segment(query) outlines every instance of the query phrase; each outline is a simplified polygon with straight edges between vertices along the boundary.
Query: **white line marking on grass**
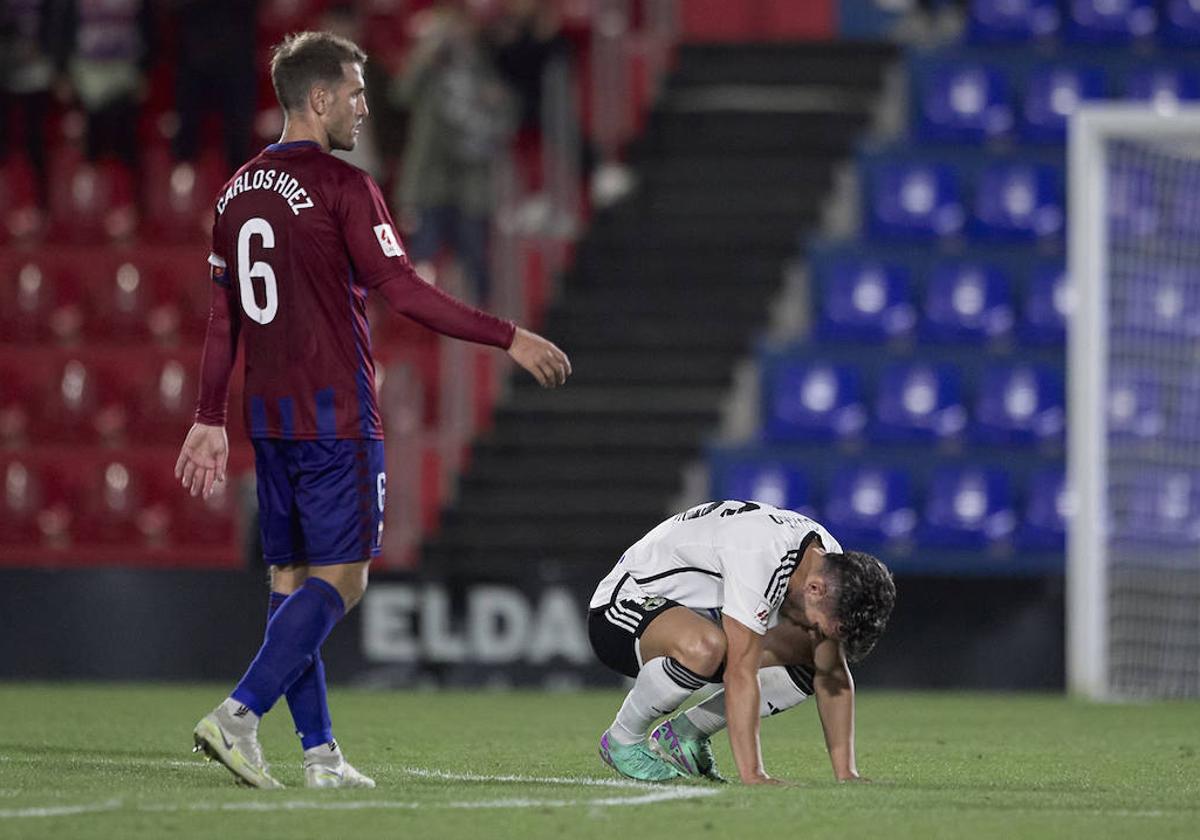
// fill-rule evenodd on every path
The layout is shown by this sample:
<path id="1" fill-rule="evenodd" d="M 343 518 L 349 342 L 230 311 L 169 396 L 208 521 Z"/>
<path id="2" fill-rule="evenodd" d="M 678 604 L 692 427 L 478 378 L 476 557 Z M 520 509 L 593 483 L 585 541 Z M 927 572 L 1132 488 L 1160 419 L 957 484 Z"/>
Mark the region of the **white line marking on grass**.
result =
<path id="1" fill-rule="evenodd" d="M 53 817 L 70 816 L 116 810 L 122 806 L 121 800 L 109 800 L 105 802 L 91 804 L 67 806 L 35 807 L 19 809 L 8 809 L 0 810 L 0 819 Z"/>
<path id="2" fill-rule="evenodd" d="M 398 770 L 406 775 L 450 781 L 464 781 L 494 783 L 512 783 L 608 787 L 643 790 L 663 790 L 662 785 L 634 780 L 586 777 L 531 777 L 516 775 L 491 775 L 473 774 L 405 767 Z"/>
<path id="3" fill-rule="evenodd" d="M 414 801 L 364 800 L 333 802 L 314 800 L 271 801 L 266 799 L 247 802 L 217 803 L 198 803 L 187 805 L 140 805 L 137 810 L 145 812 L 247 812 L 264 813 L 286 811 L 338 811 L 442 809 L 464 810 L 593 806 L 617 807 L 650 804 L 658 802 L 699 798 L 716 795 L 719 791 L 701 788 L 686 787 L 665 789 L 638 796 L 572 799 L 544 799 L 524 797 L 473 801 L 468 800 L 432 803 Z"/>

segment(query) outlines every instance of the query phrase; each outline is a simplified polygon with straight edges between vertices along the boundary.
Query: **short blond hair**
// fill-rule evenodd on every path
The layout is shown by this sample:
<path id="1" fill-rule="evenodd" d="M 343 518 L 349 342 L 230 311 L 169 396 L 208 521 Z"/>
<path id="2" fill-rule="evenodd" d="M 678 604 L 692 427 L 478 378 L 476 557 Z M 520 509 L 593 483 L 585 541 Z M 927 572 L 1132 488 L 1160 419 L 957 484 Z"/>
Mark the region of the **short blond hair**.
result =
<path id="1" fill-rule="evenodd" d="M 344 63 L 366 64 L 367 56 L 359 46 L 349 39 L 325 31 L 307 31 L 288 35 L 273 50 L 270 70 L 273 85 L 280 105 L 287 111 L 302 110 L 311 89 L 317 83 L 338 84 L 344 77 Z"/>

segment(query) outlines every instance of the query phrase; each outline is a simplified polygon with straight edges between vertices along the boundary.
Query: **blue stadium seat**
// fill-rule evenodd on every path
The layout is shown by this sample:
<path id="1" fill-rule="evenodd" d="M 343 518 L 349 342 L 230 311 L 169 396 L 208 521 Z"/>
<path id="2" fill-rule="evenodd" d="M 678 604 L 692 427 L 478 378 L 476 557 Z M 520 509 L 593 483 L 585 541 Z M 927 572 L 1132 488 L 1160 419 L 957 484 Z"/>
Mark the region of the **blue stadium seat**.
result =
<path id="1" fill-rule="evenodd" d="M 1061 466 L 1037 469 L 1029 478 L 1023 517 L 1015 535 L 1015 543 L 1020 548 L 1033 550 L 1060 551 L 1065 550 L 1066 524 L 1071 502 L 1066 483 L 1065 472 Z"/>
<path id="2" fill-rule="evenodd" d="M 934 341 L 984 342 L 1004 337 L 1011 331 L 1014 320 L 1011 285 L 1005 272 L 996 266 L 957 260 L 937 264 L 932 270 L 925 293 L 923 334 Z"/>
<path id="3" fill-rule="evenodd" d="M 966 548 L 981 548 L 1009 539 L 1015 527 L 1016 519 L 1010 479 L 1007 473 L 1000 470 L 968 466 L 963 467 L 952 466 L 938 468 L 932 476 L 922 524 L 919 529 L 919 542 L 922 546 Z"/>
<path id="4" fill-rule="evenodd" d="M 1061 172 L 1055 167 L 1043 164 L 996 162 L 988 165 L 981 171 L 976 186 L 972 232 L 982 237 L 1013 240 L 1031 240 L 1060 235 L 1064 227 L 1065 207 Z"/>
<path id="5" fill-rule="evenodd" d="M 1061 373 L 1041 365 L 1019 364 L 1015 365 L 994 365 L 986 368 L 979 384 L 975 415 L 975 430 L 982 441 L 999 444 L 1045 442 L 1061 440 L 1065 422 L 1064 388 Z"/>
<path id="6" fill-rule="evenodd" d="M 1141 331 L 1155 336 L 1193 339 L 1200 337 L 1200 278 L 1184 274 L 1179 268 L 1171 267 L 1156 271 L 1147 269 L 1123 285 L 1136 291 L 1122 296 L 1111 317 L 1111 326 L 1118 331 Z"/>
<path id="7" fill-rule="evenodd" d="M 1031 270 L 1025 295 L 1021 322 L 1018 327 L 1018 333 L 1022 340 L 1043 345 L 1062 344 L 1065 340 L 1066 324 L 1072 303 L 1070 290 L 1065 268 L 1060 262 L 1036 264 Z"/>
<path id="8" fill-rule="evenodd" d="M 901 470 L 868 467 L 857 467 L 841 471 L 833 478 L 823 519 L 845 548 L 877 545 L 906 539 L 912 536 L 917 519 L 912 500 L 909 475 Z"/>
<path id="9" fill-rule="evenodd" d="M 1157 13 L 1154 0 L 1066 0 L 1066 13 L 1063 30 L 1064 40 L 1074 43 L 1115 45 L 1128 44 L 1137 39 L 1153 35 L 1157 25 Z"/>
<path id="10" fill-rule="evenodd" d="M 1024 43 L 1032 40 L 1054 37 L 1058 32 L 1061 21 L 1057 0 L 971 0 L 968 21 L 968 40 L 976 44 Z"/>
<path id="11" fill-rule="evenodd" d="M 866 423 L 866 410 L 862 400 L 861 380 L 857 369 L 846 365 L 835 365 L 822 362 L 792 361 L 779 364 L 769 375 L 766 397 L 764 432 L 768 440 L 784 442 L 806 442 L 857 437 Z"/>
<path id="12" fill-rule="evenodd" d="M 1165 417 L 1161 388 L 1148 371 L 1125 367 L 1113 369 L 1109 376 L 1108 401 L 1108 427 L 1110 435 L 1144 439 L 1156 437 L 1164 431 Z"/>
<path id="13" fill-rule="evenodd" d="M 1174 410 L 1167 415 L 1167 434 L 1171 439 L 1192 444 L 1200 441 L 1200 374 L 1194 373 L 1181 382 Z"/>
<path id="14" fill-rule="evenodd" d="M 1200 101 L 1200 72 L 1191 69 L 1167 65 L 1139 66 L 1125 79 L 1124 94 L 1126 98 L 1138 101 L 1150 102 L 1163 106 L 1168 106 L 1183 102 Z"/>
<path id="15" fill-rule="evenodd" d="M 1181 46 L 1200 46 L 1200 3 L 1195 0 L 1164 0 L 1163 13 L 1159 28 L 1159 38 L 1163 43 Z"/>
<path id="16" fill-rule="evenodd" d="M 1162 194 L 1160 176 L 1151 165 L 1119 157 L 1110 168 L 1107 190 L 1108 200 L 1107 212 L 1111 232 L 1114 238 L 1154 236 L 1165 221 L 1165 204 Z"/>
<path id="17" fill-rule="evenodd" d="M 1014 122 L 1013 98 L 1007 78 L 994 67 L 977 62 L 941 62 L 924 67 L 918 73 L 916 80 L 915 102 L 919 136 L 929 140 L 955 142 L 981 142 L 1006 135 L 1012 130 Z"/>
<path id="18" fill-rule="evenodd" d="M 1200 473 L 1181 470 L 1142 470 L 1133 476 L 1130 485 L 1114 492 L 1116 538 L 1140 542 L 1152 541 L 1178 545 L 1195 545 L 1200 539 Z"/>
<path id="19" fill-rule="evenodd" d="M 813 506 L 809 479 L 801 470 L 775 461 L 749 460 L 730 460 L 716 468 L 712 477 L 712 499 L 735 499 L 760 501 L 783 508 L 796 510 L 807 515 L 816 514 Z"/>
<path id="20" fill-rule="evenodd" d="M 1167 206 L 1162 226 L 1174 238 L 1194 241 L 1200 231 L 1200 189 L 1196 188 L 1194 171 L 1189 175 L 1179 179 L 1174 185 L 1175 189 L 1170 192 L 1166 200 Z"/>
<path id="21" fill-rule="evenodd" d="M 933 365 L 922 363 L 894 363 L 887 366 L 882 373 L 876 405 L 876 422 L 871 434 L 881 440 L 939 440 L 959 436 L 966 426 L 967 413 L 962 400 L 960 375 L 958 369 L 948 364 Z"/>
<path id="22" fill-rule="evenodd" d="M 948 165 L 889 161 L 867 166 L 867 187 L 865 199 L 870 232 L 880 237 L 925 240 L 954 236 L 961 232 L 965 218 L 958 173 Z"/>
<path id="23" fill-rule="evenodd" d="M 843 259 L 818 266 L 818 279 L 822 292 L 821 318 L 819 324 L 820 335 L 825 338 L 859 341 L 884 341 L 902 337 L 912 332 L 916 319 L 912 298 L 909 269 L 905 266 L 864 259 Z"/>
<path id="24" fill-rule="evenodd" d="M 1065 141 L 1068 119 L 1082 101 L 1104 98 L 1106 93 L 1106 79 L 1103 71 L 1097 68 L 1051 63 L 1034 68 L 1027 78 L 1022 104 L 1021 137 L 1027 141 L 1043 143 L 1061 143 Z"/>

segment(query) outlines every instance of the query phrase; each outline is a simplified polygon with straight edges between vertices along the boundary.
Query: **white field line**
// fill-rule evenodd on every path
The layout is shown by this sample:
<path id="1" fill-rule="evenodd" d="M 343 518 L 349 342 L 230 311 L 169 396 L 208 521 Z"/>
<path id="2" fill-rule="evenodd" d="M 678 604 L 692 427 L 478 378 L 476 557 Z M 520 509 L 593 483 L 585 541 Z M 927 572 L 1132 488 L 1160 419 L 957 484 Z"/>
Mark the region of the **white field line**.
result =
<path id="1" fill-rule="evenodd" d="M 65 763 L 111 767 L 128 766 L 195 769 L 208 767 L 208 763 L 198 757 L 192 760 L 139 758 L 133 757 L 118 759 L 95 756 L 76 756 L 68 758 L 58 757 L 51 758 L 35 757 L 14 757 L 0 754 L 0 762 L 31 763 Z"/>
<path id="2" fill-rule="evenodd" d="M 529 777 L 514 775 L 461 774 L 422 768 L 400 768 L 401 772 L 411 776 L 452 781 L 605 787 L 641 791 L 640 795 L 595 798 L 551 799 L 527 797 L 453 801 L 442 803 L 382 800 L 359 800 L 344 802 L 297 800 L 274 801 L 266 799 L 243 802 L 175 804 L 130 804 L 128 809 L 144 813 L 216 812 L 253 812 L 390 810 L 441 809 L 464 810 L 517 808 L 624 807 L 661 802 L 702 798 L 719 794 L 719 789 L 694 786 L 664 787 L 648 783 L 610 779 L 556 777 Z M 119 810 L 126 806 L 121 800 L 109 800 L 90 804 L 0 810 L 0 819 L 60 817 Z M 96 758 L 93 763 L 102 764 L 132 763 L 177 766 L 208 766 L 201 762 L 134 760 L 126 762 Z"/>
<path id="3" fill-rule="evenodd" d="M 36 807 L 17 809 L 0 809 L 0 819 L 53 817 L 70 816 L 116 810 L 122 808 L 122 802 L 118 800 L 108 800 L 100 803 L 64 806 Z"/>
<path id="4" fill-rule="evenodd" d="M 461 781 L 495 783 L 513 783 L 559 785 L 574 785 L 660 791 L 664 788 L 659 784 L 625 779 L 582 777 L 531 777 L 516 775 L 489 775 L 458 773 L 420 768 L 403 767 L 398 769 L 402 773 L 412 776 L 450 781 Z"/>

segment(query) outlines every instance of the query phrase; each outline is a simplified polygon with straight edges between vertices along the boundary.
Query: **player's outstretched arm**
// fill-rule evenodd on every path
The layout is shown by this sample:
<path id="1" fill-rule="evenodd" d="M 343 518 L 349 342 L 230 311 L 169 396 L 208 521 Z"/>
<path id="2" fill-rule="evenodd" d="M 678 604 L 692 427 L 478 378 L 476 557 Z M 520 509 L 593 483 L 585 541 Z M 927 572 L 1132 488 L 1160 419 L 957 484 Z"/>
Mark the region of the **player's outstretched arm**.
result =
<path id="1" fill-rule="evenodd" d="M 727 654 L 724 678 L 727 727 L 732 751 L 741 781 L 746 784 L 773 784 L 778 782 L 767 775 L 763 765 L 760 741 L 760 693 L 758 675 L 762 653 L 762 637 L 731 617 L 723 616 L 723 626 L 727 642 Z"/>
<path id="2" fill-rule="evenodd" d="M 854 738 L 855 694 L 853 680 L 839 643 L 831 639 L 824 639 L 817 644 L 814 650 L 815 673 L 813 683 L 815 696 L 827 746 L 835 777 L 840 781 L 854 781 L 861 780 L 856 766 Z"/>
<path id="3" fill-rule="evenodd" d="M 214 484 L 225 481 L 228 456 L 228 441 L 224 426 L 211 426 L 197 422 L 190 429 L 182 448 L 175 467 L 175 475 L 185 489 L 194 497 L 201 494 L 206 498 L 210 497 Z"/>
<path id="4" fill-rule="evenodd" d="M 534 376 L 543 388 L 553 388 L 564 384 L 572 371 L 569 359 L 563 351 L 550 341 L 533 332 L 517 327 L 508 353 L 518 364 Z"/>

